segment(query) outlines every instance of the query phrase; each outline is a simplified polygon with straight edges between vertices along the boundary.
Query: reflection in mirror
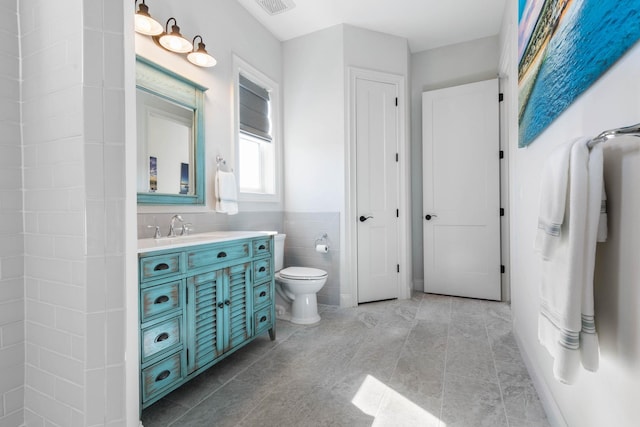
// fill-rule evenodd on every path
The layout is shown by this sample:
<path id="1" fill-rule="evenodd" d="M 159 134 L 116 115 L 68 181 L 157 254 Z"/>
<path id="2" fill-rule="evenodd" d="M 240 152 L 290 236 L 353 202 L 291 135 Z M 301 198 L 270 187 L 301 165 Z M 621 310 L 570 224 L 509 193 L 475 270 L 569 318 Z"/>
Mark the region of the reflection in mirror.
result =
<path id="1" fill-rule="evenodd" d="M 138 89 L 137 93 L 138 149 L 138 192 L 155 192 L 161 194 L 193 194 L 194 187 L 192 178 L 193 146 L 194 111 L 153 94 Z"/>
<path id="2" fill-rule="evenodd" d="M 152 62 L 138 56 L 136 64 L 137 144 L 137 187 L 139 204 L 188 204 L 199 205 L 204 204 L 204 150 L 203 109 L 205 88 Z"/>

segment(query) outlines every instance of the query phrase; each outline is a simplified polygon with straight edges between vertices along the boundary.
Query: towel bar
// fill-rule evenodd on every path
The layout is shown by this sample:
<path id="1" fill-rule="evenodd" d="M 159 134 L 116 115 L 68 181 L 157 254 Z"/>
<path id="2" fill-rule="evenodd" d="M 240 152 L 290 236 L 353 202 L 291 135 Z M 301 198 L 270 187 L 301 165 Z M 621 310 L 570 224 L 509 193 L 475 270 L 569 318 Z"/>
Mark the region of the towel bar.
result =
<path id="1" fill-rule="evenodd" d="M 640 137 L 640 124 L 624 127 L 608 130 L 601 133 L 590 141 L 587 143 L 588 147 L 591 148 L 597 144 L 617 137 L 626 136 L 631 136 Z"/>

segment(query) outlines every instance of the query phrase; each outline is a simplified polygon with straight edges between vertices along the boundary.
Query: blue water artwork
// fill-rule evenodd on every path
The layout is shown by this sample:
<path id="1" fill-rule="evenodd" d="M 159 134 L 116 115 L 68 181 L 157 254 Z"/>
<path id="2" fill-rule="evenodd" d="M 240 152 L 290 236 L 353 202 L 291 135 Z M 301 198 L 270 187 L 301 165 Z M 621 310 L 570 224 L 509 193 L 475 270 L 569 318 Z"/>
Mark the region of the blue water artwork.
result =
<path id="1" fill-rule="evenodd" d="M 519 0 L 518 70 L 519 98 L 519 147 L 526 147 L 541 133 L 606 71 L 631 47 L 640 39 L 640 0 Z"/>

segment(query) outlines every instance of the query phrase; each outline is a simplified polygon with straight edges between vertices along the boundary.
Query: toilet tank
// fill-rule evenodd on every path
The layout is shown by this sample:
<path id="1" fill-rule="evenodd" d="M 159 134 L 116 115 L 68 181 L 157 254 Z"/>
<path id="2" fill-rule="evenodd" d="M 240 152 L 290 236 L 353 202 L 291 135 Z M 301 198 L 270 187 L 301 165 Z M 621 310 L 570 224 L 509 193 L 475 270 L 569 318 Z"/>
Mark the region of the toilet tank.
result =
<path id="1" fill-rule="evenodd" d="M 284 246 L 284 242 L 287 234 L 275 234 L 274 237 L 274 265 L 275 271 L 279 271 L 283 268 Z"/>

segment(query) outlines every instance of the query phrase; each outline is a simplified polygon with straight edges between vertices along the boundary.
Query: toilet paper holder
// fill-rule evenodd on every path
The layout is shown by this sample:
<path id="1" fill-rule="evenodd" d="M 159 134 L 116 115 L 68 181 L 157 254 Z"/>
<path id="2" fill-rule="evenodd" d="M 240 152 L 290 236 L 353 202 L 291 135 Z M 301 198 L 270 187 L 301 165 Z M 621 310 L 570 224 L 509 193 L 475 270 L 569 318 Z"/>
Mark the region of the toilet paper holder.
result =
<path id="1" fill-rule="evenodd" d="M 328 237 L 327 233 L 323 233 L 317 238 L 316 239 L 314 245 L 316 252 L 323 253 L 327 253 L 329 249 L 328 241 Z"/>
<path id="2" fill-rule="evenodd" d="M 323 233 L 318 237 L 316 239 L 314 245 L 315 246 L 319 244 L 328 244 L 328 236 L 326 232 L 324 233 Z"/>

